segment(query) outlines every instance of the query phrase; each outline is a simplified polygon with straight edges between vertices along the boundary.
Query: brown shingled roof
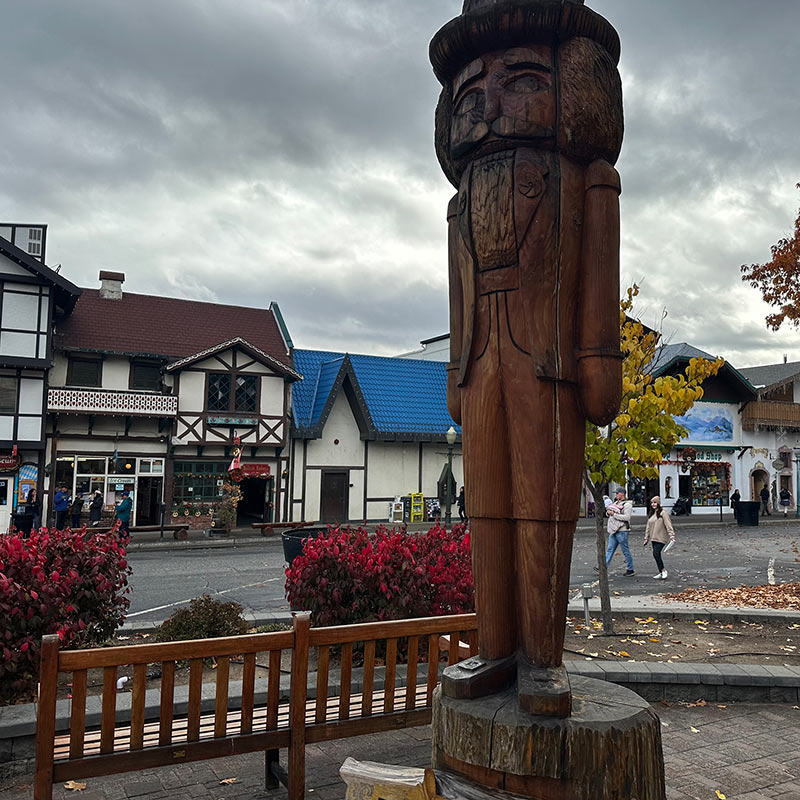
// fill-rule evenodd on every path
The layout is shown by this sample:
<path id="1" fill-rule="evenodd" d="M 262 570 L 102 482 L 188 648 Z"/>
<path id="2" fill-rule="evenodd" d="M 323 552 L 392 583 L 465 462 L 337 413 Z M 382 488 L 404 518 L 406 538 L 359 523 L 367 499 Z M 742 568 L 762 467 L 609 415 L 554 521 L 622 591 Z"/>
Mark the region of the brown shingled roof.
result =
<path id="1" fill-rule="evenodd" d="M 270 310 L 137 294 L 126 292 L 121 300 L 103 299 L 97 289 L 83 289 L 71 315 L 57 325 L 55 347 L 70 350 L 98 351 L 134 355 L 156 355 L 171 359 L 186 357 L 230 339 L 243 338 L 284 364 L 291 365 L 276 319 Z"/>

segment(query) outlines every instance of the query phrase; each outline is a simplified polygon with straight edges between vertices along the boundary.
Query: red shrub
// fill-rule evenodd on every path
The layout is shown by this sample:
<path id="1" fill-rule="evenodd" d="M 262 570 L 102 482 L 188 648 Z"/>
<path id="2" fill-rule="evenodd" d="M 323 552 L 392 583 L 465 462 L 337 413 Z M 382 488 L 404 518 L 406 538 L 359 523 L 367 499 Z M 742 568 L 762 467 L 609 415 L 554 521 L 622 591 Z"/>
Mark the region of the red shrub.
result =
<path id="1" fill-rule="evenodd" d="M 127 578 L 130 573 L 124 548 L 115 534 L 90 534 L 85 529 L 76 531 L 47 529 L 32 532 L 27 540 L 16 534 L 0 537 L 0 674 L 0 699 L 8 699 L 22 695 L 32 687 L 36 678 L 41 640 L 45 634 L 58 634 L 63 646 L 100 643 L 112 635 L 123 620 L 129 604 Z"/>
<path id="2" fill-rule="evenodd" d="M 286 571 L 288 598 L 293 607 L 312 611 L 312 624 L 319 626 L 464 613 L 474 610 L 474 597 L 470 558 L 469 538 L 462 525 L 456 525 L 449 531 L 437 525 L 425 533 L 411 533 L 379 527 L 374 535 L 361 528 L 330 528 L 327 532 L 305 542 L 303 552 Z"/>

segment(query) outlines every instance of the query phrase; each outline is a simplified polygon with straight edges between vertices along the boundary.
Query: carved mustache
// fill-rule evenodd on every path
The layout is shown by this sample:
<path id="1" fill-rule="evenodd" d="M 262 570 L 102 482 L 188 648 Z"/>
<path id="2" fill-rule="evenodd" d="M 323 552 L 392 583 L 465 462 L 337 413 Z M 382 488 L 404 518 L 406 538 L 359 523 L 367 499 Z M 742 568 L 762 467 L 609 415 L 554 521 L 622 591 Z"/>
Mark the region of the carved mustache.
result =
<path id="1" fill-rule="evenodd" d="M 507 116 L 501 116 L 494 120 L 491 125 L 484 120 L 479 121 L 469 129 L 465 135 L 459 136 L 452 146 L 453 157 L 459 157 L 472 149 L 491 135 L 501 138 L 550 138 L 554 136 L 552 128 L 538 123 Z"/>

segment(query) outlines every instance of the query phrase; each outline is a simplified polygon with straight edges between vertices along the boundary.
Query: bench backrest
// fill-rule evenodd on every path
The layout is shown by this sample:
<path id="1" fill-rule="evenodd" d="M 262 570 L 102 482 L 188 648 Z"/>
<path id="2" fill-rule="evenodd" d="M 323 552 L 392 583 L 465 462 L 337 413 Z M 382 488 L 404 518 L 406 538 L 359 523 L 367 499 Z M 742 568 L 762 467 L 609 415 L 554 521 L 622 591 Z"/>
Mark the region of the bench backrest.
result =
<path id="1" fill-rule="evenodd" d="M 427 723 L 430 718 L 433 691 L 439 678 L 439 636 L 450 635 L 447 664 L 460 661 L 459 640 L 470 642 L 469 652 L 475 652 L 475 614 L 311 629 L 308 613 L 295 613 L 291 631 L 201 640 L 68 651 L 60 651 L 58 636 L 44 637 L 42 652 L 37 733 L 36 800 L 48 800 L 55 782 L 289 746 L 289 781 L 291 798 L 304 796 L 304 744 Z M 71 676 L 70 736 L 56 737 L 56 700 L 59 674 Z M 89 675 L 101 670 L 102 699 L 99 728 L 86 718 Z M 157 718 L 149 723 L 146 717 L 146 686 L 150 664 L 161 674 Z M 189 662 L 188 702 L 175 707 L 175 672 L 180 662 Z M 232 662 L 241 663 L 241 701 L 230 703 L 230 675 Z M 118 709 L 117 679 L 122 675 L 131 679 L 130 708 Z M 204 660 L 214 659 L 213 697 L 203 678 Z M 290 682 L 281 681 L 282 654 L 291 653 Z M 309 690 L 309 656 L 316 656 L 316 677 Z M 203 695 L 209 713 L 203 714 Z"/>

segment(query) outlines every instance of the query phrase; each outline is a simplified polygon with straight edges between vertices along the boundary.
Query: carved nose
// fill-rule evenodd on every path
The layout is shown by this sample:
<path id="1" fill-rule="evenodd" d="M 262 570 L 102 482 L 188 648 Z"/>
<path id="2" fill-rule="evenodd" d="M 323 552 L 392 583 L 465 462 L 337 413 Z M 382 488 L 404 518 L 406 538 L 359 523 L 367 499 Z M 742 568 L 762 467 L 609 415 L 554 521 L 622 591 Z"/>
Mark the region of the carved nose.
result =
<path id="1" fill-rule="evenodd" d="M 485 97 L 484 120 L 489 123 L 494 122 L 500 115 L 500 91 L 488 86 Z"/>

